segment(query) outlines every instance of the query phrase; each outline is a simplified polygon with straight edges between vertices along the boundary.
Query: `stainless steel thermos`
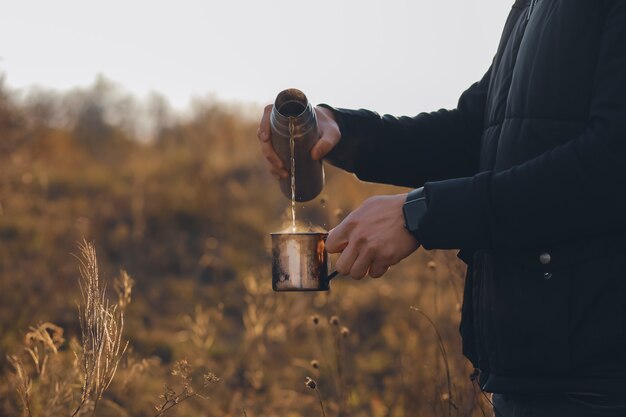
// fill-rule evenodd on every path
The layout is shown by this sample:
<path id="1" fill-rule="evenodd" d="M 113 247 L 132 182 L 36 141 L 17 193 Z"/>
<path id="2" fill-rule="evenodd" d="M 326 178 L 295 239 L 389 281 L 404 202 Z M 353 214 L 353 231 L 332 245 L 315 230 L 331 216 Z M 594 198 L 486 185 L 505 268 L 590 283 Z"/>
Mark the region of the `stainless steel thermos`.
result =
<path id="1" fill-rule="evenodd" d="M 292 199 L 291 176 L 295 176 L 295 201 L 300 202 L 310 201 L 320 194 L 324 185 L 324 172 L 321 160 L 316 161 L 311 158 L 310 151 L 320 137 L 317 122 L 316 113 L 303 92 L 296 89 L 288 89 L 278 93 L 270 117 L 271 138 L 273 146 L 291 177 L 279 181 L 282 193 L 288 198 Z M 292 172 L 290 139 L 293 137 L 295 172 Z"/>

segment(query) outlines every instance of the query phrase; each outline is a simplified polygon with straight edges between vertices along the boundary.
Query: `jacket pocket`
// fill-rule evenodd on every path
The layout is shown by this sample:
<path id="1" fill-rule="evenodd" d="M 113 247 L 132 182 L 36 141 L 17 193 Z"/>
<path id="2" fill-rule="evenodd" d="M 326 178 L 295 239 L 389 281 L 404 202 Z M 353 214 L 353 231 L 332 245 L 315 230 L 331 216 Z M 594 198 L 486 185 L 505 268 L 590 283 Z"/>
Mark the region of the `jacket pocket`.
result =
<path id="1" fill-rule="evenodd" d="M 490 285 L 494 302 L 490 317 L 490 327 L 494 334 L 499 373 L 519 375 L 607 376 L 615 375 L 617 369 L 624 366 L 626 334 L 624 321 L 626 276 L 626 242 L 619 236 L 615 238 L 581 240 L 567 245 L 529 252 L 510 254 L 498 254 L 493 256 L 494 272 Z"/>
<path id="2" fill-rule="evenodd" d="M 487 325 L 491 334 L 489 338 L 494 362 L 492 366 L 494 373 L 503 375 L 522 376 L 552 375 L 566 373 L 570 366 L 569 353 L 570 348 L 568 327 L 569 314 L 570 283 L 567 273 L 560 270 L 536 270 L 512 260 L 508 257 L 494 255 L 492 259 L 493 265 L 493 275 L 485 290 L 490 293 L 486 300 L 491 300 L 492 304 L 483 306 L 488 312 Z"/>

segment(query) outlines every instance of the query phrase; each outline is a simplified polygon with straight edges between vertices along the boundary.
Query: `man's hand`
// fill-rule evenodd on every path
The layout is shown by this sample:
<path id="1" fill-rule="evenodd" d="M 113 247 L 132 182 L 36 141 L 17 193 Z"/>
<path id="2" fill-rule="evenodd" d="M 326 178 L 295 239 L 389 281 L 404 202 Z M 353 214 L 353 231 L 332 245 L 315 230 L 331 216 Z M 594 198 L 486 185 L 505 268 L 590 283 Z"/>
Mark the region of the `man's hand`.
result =
<path id="1" fill-rule="evenodd" d="M 405 229 L 402 207 L 406 198 L 406 193 L 392 196 L 378 196 L 367 199 L 362 205 L 345 218 L 343 222 L 329 232 L 326 242 L 326 248 L 329 253 L 342 252 L 336 263 L 336 269 L 343 275 L 349 275 L 355 279 L 361 279 L 368 273 L 373 278 L 381 277 L 389 268 L 414 252 L 420 245 L 416 239 Z"/>
<path id="2" fill-rule="evenodd" d="M 339 142 L 341 135 L 332 111 L 322 107 L 315 107 L 318 124 L 318 128 L 320 132 L 320 138 L 316 144 L 311 150 L 311 156 L 314 160 L 318 160 L 324 157 Z M 273 148 L 271 140 L 270 116 L 273 106 L 270 104 L 265 107 L 261 122 L 257 132 L 257 136 L 260 142 L 262 153 L 269 163 L 269 169 L 272 175 L 277 179 L 285 179 L 289 177 L 289 173 L 285 165 Z"/>

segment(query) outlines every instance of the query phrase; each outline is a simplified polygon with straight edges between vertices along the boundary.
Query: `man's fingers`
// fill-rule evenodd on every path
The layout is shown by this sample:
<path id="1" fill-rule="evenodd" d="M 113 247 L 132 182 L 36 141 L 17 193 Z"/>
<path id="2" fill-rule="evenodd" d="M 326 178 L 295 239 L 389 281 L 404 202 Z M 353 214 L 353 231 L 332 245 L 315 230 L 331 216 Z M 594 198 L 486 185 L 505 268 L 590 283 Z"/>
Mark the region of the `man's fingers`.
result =
<path id="1" fill-rule="evenodd" d="M 344 250 L 348 244 L 348 237 L 346 234 L 346 229 L 343 222 L 331 230 L 328 235 L 325 243 L 325 247 L 328 253 L 336 253 L 340 252 Z"/>
<path id="2" fill-rule="evenodd" d="M 369 273 L 370 277 L 375 278 L 379 278 L 383 276 L 389 269 L 389 266 L 387 266 L 377 263 L 373 263 L 370 268 Z"/>
<path id="3" fill-rule="evenodd" d="M 329 137 L 321 137 L 315 145 L 311 150 L 311 155 L 312 159 L 317 160 L 321 159 L 329 153 L 336 144 L 336 141 Z"/>
<path id="4" fill-rule="evenodd" d="M 367 252 L 363 252 L 358 255 L 351 268 L 349 275 L 354 279 L 360 280 L 366 275 L 370 267 L 372 259 L 367 255 Z"/>
<path id="5" fill-rule="evenodd" d="M 277 179 L 285 179 L 289 177 L 289 173 L 284 169 L 278 169 L 274 167 L 270 162 L 269 164 L 269 170 L 272 176 L 273 176 Z"/>
<path id="6" fill-rule="evenodd" d="M 315 160 L 321 159 L 329 153 L 338 143 L 341 137 L 341 133 L 333 115 L 332 111 L 323 107 L 317 107 L 315 108 L 318 118 L 318 123 L 320 130 L 321 136 L 317 143 L 311 150 L 311 157 Z"/>
<path id="7" fill-rule="evenodd" d="M 270 116 L 273 106 L 270 104 L 265 107 L 261 122 L 257 132 L 257 136 L 260 142 L 262 153 L 270 164 L 270 172 L 276 179 L 285 179 L 289 177 L 289 173 L 285 168 L 284 164 L 274 149 L 270 139 Z"/>
<path id="8" fill-rule="evenodd" d="M 343 251 L 335 264 L 335 267 L 338 272 L 343 275 L 349 275 L 351 271 L 353 265 L 358 256 L 358 252 L 356 250 L 355 245 L 348 245 Z"/>
<path id="9" fill-rule="evenodd" d="M 257 137 L 262 143 L 270 141 L 270 116 L 273 106 L 271 103 L 264 107 L 264 112 L 261 120 L 260 125 L 257 131 Z"/>
<path id="10" fill-rule="evenodd" d="M 271 165 L 277 169 L 284 169 L 284 165 L 282 161 L 278 155 L 275 151 L 271 143 L 272 142 L 261 142 L 261 149 L 262 153 Z"/>

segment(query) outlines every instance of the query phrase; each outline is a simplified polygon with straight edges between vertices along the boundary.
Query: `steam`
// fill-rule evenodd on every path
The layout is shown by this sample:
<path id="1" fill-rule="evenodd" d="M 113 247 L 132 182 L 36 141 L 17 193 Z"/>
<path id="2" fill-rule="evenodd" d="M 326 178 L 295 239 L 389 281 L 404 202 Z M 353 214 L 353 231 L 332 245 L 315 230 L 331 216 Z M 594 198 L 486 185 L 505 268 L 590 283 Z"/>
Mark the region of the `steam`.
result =
<path id="1" fill-rule="evenodd" d="M 281 227 L 280 233 L 326 233 L 328 231 L 321 226 L 313 224 L 309 222 L 305 222 L 297 221 L 296 223 L 295 232 L 292 228 L 292 223 L 289 219 L 289 221 L 284 221 Z"/>

